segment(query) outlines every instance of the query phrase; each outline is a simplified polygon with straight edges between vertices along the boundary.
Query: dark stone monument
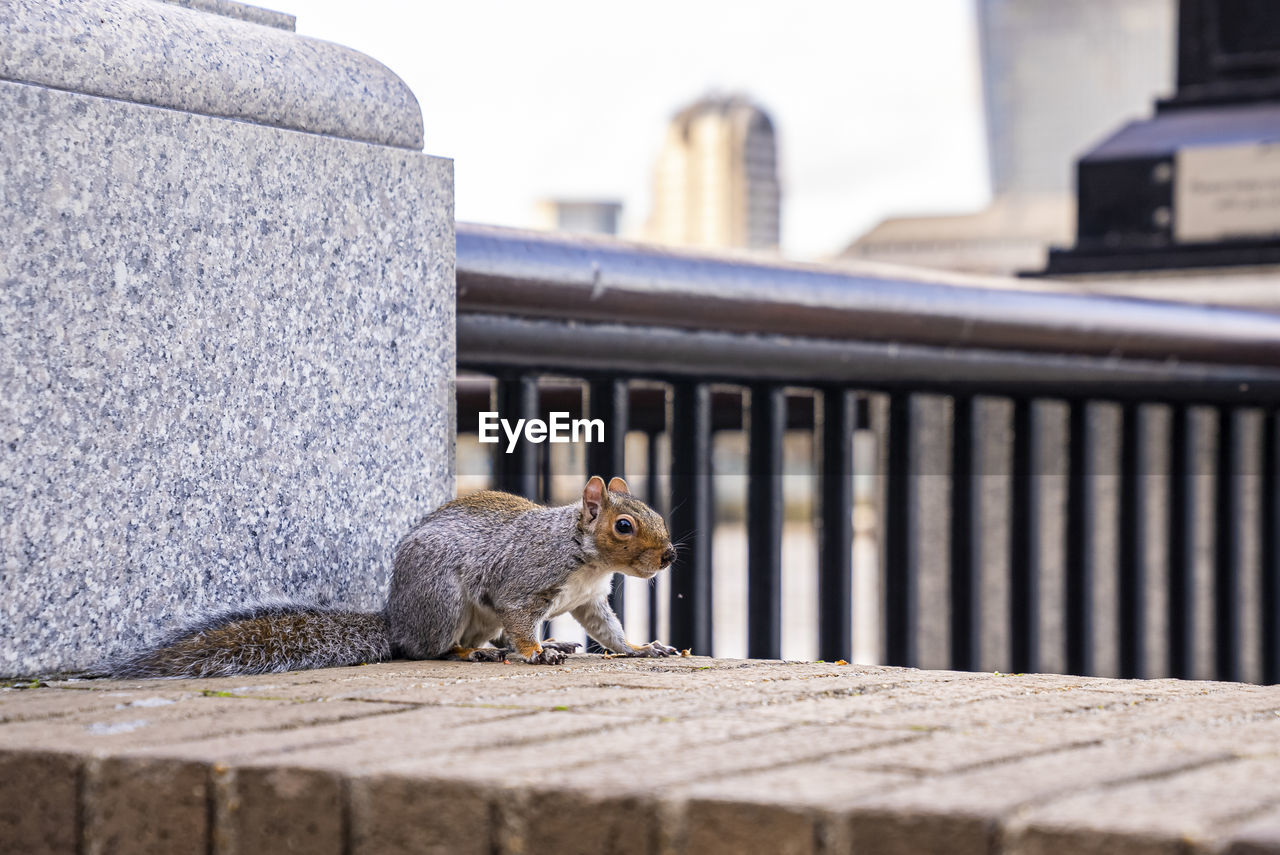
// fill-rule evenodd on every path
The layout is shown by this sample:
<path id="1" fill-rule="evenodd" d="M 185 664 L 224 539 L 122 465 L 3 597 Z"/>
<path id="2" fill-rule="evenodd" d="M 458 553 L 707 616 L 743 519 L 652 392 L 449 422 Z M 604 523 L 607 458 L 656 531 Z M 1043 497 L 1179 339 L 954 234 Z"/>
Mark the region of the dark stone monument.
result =
<path id="1" fill-rule="evenodd" d="M 1179 9 L 1177 92 L 1157 104 L 1154 118 L 1129 123 L 1077 161 L 1078 221 L 1075 247 L 1050 249 L 1047 269 L 1027 275 L 1047 276 L 1164 269 L 1280 264 L 1280 3 L 1276 0 L 1181 0 Z"/>

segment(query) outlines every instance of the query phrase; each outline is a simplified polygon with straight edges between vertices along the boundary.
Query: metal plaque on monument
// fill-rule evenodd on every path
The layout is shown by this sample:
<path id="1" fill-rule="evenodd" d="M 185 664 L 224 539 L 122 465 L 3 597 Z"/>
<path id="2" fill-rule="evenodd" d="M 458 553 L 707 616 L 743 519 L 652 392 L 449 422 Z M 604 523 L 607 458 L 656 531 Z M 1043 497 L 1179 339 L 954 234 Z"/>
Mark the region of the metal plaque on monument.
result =
<path id="1" fill-rule="evenodd" d="M 1061 275 L 1165 269 L 1280 264 L 1280 3 L 1275 0 L 1181 0 L 1179 8 L 1177 93 L 1156 105 L 1154 118 L 1129 123 L 1077 161 L 1077 239 L 1074 248 L 1051 248 L 1046 269 L 1033 275 Z"/>

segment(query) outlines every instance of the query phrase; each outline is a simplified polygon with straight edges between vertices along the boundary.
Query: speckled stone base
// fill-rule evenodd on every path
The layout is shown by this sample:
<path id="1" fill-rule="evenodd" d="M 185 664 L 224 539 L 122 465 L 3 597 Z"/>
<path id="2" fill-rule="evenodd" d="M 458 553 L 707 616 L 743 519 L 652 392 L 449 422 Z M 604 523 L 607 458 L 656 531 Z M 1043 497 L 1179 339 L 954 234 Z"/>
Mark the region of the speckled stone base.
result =
<path id="1" fill-rule="evenodd" d="M 371 608 L 383 603 L 395 541 L 418 517 L 452 495 L 454 320 L 453 163 L 421 153 L 0 81 L 0 357 L 0 676 L 83 668 L 163 634 L 193 612 L 268 597 L 304 597 Z"/>

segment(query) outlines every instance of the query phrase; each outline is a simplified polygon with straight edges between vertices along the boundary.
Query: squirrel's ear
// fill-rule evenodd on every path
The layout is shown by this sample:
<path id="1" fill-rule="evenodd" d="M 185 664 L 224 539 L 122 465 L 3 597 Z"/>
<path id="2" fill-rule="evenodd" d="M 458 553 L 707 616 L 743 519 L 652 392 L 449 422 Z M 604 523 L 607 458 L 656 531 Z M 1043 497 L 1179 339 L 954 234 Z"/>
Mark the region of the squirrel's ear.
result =
<path id="1" fill-rule="evenodd" d="M 608 482 L 608 491 L 613 492 L 622 493 L 630 495 L 630 490 L 625 480 L 620 477 L 615 477 Z"/>
<path id="2" fill-rule="evenodd" d="M 598 476 L 592 476 L 583 490 L 583 509 L 589 521 L 594 521 L 600 514 L 605 498 L 605 482 Z"/>

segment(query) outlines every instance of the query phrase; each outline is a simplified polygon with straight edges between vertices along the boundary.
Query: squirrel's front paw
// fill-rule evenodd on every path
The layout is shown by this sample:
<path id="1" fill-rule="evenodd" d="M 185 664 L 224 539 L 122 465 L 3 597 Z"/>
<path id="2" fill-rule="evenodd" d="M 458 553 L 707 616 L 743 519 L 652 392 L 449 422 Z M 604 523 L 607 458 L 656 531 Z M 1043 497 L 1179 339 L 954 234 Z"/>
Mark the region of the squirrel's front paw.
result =
<path id="1" fill-rule="evenodd" d="M 568 654 L 574 653 L 578 648 L 582 646 L 579 642 L 563 642 L 550 639 L 542 642 L 542 646 L 544 650 L 549 648 L 555 650 Z"/>
<path id="2" fill-rule="evenodd" d="M 540 650 L 526 657 L 522 660 L 528 664 L 534 664 L 557 665 L 562 664 L 568 658 L 568 654 L 557 646 L 562 643 L 554 643 L 550 646 L 544 645 Z"/>
<path id="3" fill-rule="evenodd" d="M 633 647 L 632 652 L 628 655 L 636 657 L 658 658 L 678 655 L 679 651 L 675 648 L 656 640 L 646 644 Z"/>

